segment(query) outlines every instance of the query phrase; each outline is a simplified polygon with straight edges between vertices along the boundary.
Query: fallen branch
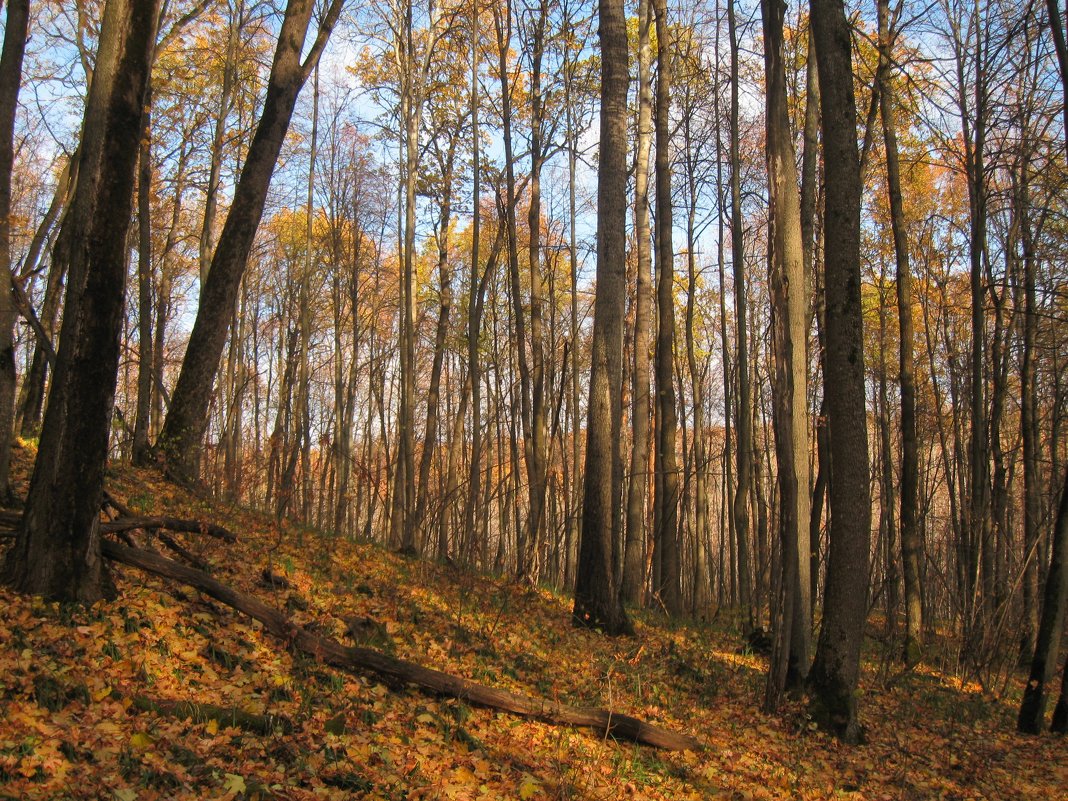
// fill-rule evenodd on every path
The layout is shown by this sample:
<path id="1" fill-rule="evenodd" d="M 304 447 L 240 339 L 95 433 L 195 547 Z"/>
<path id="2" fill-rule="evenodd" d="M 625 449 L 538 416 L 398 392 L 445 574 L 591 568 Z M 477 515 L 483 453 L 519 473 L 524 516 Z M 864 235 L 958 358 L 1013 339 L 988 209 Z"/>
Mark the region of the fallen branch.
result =
<path id="1" fill-rule="evenodd" d="M 200 570 L 205 571 L 209 570 L 209 565 L 194 554 L 189 551 L 171 537 L 162 531 L 157 532 L 158 540 L 166 547 L 185 560 L 190 564 Z"/>
<path id="2" fill-rule="evenodd" d="M 130 698 L 131 706 L 139 711 L 179 719 L 191 720 L 195 723 L 204 723 L 213 720 L 223 727 L 234 727 L 264 736 L 272 735 L 276 730 L 286 734 L 292 733 L 294 727 L 291 721 L 282 716 L 272 715 L 260 715 L 236 708 L 185 701 L 154 699 L 138 695 Z"/>
<path id="3" fill-rule="evenodd" d="M 129 517 L 125 516 L 101 524 L 101 533 L 115 533 L 137 529 L 164 529 L 177 532 L 196 533 L 205 534 L 229 543 L 237 542 L 237 536 L 223 527 L 213 524 L 164 516 L 141 516 Z"/>
<path id="4" fill-rule="evenodd" d="M 393 684 L 412 684 L 431 694 L 458 698 L 468 703 L 550 723 L 592 728 L 600 733 L 668 750 L 699 750 L 703 747 L 697 740 L 628 715 L 601 708 L 574 707 L 486 686 L 466 679 L 389 656 L 372 649 L 345 646 L 333 639 L 319 636 L 295 624 L 281 612 L 256 598 L 239 592 L 202 572 L 151 552 L 104 540 L 102 546 L 104 555 L 113 560 L 189 585 L 260 622 L 267 631 L 292 647 L 326 664 L 351 672 L 370 672 Z"/>

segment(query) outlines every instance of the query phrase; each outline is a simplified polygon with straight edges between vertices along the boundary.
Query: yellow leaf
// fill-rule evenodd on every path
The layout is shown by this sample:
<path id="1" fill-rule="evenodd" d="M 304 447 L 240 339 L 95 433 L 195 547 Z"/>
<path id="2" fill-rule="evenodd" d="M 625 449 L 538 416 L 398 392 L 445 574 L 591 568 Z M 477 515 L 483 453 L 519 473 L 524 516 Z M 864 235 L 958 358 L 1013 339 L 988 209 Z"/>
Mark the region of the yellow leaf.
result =
<path id="1" fill-rule="evenodd" d="M 106 684 L 99 689 L 92 692 L 91 697 L 94 702 L 100 702 L 109 696 L 111 692 L 111 687 Z"/>
<path id="2" fill-rule="evenodd" d="M 136 749 L 141 750 L 149 748 L 153 743 L 152 738 L 147 733 L 139 732 L 131 736 L 129 742 L 130 746 Z"/>
<path id="3" fill-rule="evenodd" d="M 229 793 L 243 793 L 246 791 L 246 787 L 244 779 L 241 775 L 226 773 L 226 781 L 224 785 L 224 790 Z"/>
<path id="4" fill-rule="evenodd" d="M 519 787 L 519 794 L 521 801 L 527 801 L 532 798 L 541 791 L 541 787 L 537 780 L 529 776 L 525 776 Z"/>
<path id="5" fill-rule="evenodd" d="M 206 729 L 209 734 L 213 736 L 217 734 L 219 728 L 219 724 L 217 720 L 212 719 L 208 721 L 206 725 Z"/>

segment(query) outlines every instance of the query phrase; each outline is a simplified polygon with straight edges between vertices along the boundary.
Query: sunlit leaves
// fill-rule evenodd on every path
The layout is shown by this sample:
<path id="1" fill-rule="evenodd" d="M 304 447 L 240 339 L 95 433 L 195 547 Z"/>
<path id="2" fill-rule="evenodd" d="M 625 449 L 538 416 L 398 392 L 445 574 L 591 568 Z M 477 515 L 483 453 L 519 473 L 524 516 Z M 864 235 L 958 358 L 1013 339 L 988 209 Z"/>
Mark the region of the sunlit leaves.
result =
<path id="1" fill-rule="evenodd" d="M 603 704 L 699 735 L 709 748 L 703 753 L 666 754 L 426 696 L 332 670 L 286 652 L 256 625 L 185 591 L 125 570 L 119 573 L 120 599 L 83 610 L 0 594 L 0 794 L 31 798 L 62 797 L 69 787 L 108 788 L 97 797 L 110 799 L 289 798 L 527 799 L 596 798 L 699 799 L 950 798 L 1056 797 L 1065 780 L 1063 739 L 1017 740 L 1005 724 L 1014 707 L 925 668 L 884 690 L 871 680 L 865 686 L 869 746 L 847 751 L 811 728 L 802 706 L 793 706 L 781 720 L 755 711 L 765 665 L 729 633 L 685 628 L 661 631 L 652 618 L 640 622 L 639 640 L 615 642 L 569 626 L 566 600 L 550 593 L 397 557 L 366 546 L 314 536 L 304 547 L 260 517 L 232 510 L 218 520 L 241 534 L 240 543 L 189 542 L 227 582 L 281 606 L 292 593 L 308 602 L 298 621 L 344 637 L 344 619 L 362 615 L 383 625 L 401 656 L 498 686 L 575 704 Z M 129 699 L 136 694 L 286 716 L 294 722 L 293 734 L 258 735 L 217 720 L 197 720 L 139 711 Z M 112 490 L 183 517 L 210 511 L 148 473 L 115 472 Z M 257 589 L 256 577 L 269 548 L 275 570 L 286 564 L 291 591 Z"/>

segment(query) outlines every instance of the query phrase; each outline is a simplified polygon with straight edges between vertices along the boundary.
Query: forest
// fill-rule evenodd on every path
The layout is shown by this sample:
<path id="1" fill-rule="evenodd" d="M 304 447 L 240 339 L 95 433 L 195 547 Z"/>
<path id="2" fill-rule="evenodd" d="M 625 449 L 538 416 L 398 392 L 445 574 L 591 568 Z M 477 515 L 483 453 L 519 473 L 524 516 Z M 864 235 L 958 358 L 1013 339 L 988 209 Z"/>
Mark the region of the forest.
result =
<path id="1" fill-rule="evenodd" d="M 823 798 L 1055 798 L 1067 792 L 1068 668 L 1062 650 L 1068 604 L 1068 119 L 1068 47 L 1059 3 L 991 0 L 697 0 L 65 0 L 6 0 L 0 83 L 0 640 L 0 798 Z"/>

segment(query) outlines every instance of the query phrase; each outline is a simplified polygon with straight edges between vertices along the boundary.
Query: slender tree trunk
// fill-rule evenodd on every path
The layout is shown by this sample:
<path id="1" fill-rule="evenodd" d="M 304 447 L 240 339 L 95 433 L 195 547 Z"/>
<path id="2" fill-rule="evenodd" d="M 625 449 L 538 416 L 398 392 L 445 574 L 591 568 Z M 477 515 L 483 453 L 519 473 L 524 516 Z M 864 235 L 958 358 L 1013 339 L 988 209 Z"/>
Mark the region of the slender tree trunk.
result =
<path id="1" fill-rule="evenodd" d="M 57 324 L 67 266 L 62 253 L 57 251 L 53 243 L 51 261 L 39 316 L 45 333 L 49 338 L 48 342 L 36 341 L 30 367 L 24 379 L 19 408 L 19 429 L 22 437 L 32 437 L 38 435 L 44 404 L 47 371 L 54 368 L 53 336 Z M 49 211 L 59 218 L 61 208 L 64 218 L 72 202 L 77 183 L 78 164 L 81 156 L 76 149 L 60 179 L 55 197 Z M 44 236 L 40 246 L 44 247 Z"/>
<path id="2" fill-rule="evenodd" d="M 1017 203 L 1023 244 L 1023 342 L 1020 371 L 1020 422 L 1022 446 L 1024 494 L 1023 507 L 1023 538 L 1025 563 L 1023 577 L 1023 596 L 1024 616 L 1020 647 L 1022 661 L 1027 662 L 1035 650 L 1039 618 L 1038 596 L 1039 552 L 1041 518 L 1040 495 L 1042 488 L 1038 465 L 1041 438 L 1038 426 L 1035 352 L 1038 324 L 1036 289 L 1036 257 L 1030 223 L 1028 216 L 1030 212 L 1028 164 L 1022 166 L 1017 191 L 1018 199 Z"/>
<path id="3" fill-rule="evenodd" d="M 476 547 L 485 535 L 480 533 L 476 505 L 481 493 L 482 477 L 482 420 L 481 369 L 479 349 L 486 282 L 480 279 L 481 187 L 481 159 L 479 113 L 479 46 L 481 25 L 479 0 L 473 0 L 471 8 L 470 52 L 471 64 L 471 86 L 469 103 L 471 120 L 472 154 L 472 217 L 467 330 L 468 378 L 471 388 L 471 445 L 467 502 L 465 512 L 465 530 L 471 544 Z M 473 546 L 470 553 L 466 549 L 461 556 L 471 564 L 476 564 Z"/>
<path id="4" fill-rule="evenodd" d="M 261 116 L 235 190 L 233 201 L 212 259 L 208 278 L 202 288 L 199 306 L 186 353 L 159 441 L 170 474 L 186 482 L 198 481 L 203 437 L 207 429 L 210 399 L 239 287 L 262 214 L 274 169 L 299 92 L 317 61 L 341 12 L 342 0 L 332 0 L 321 22 L 316 39 L 302 63 L 301 56 L 315 3 L 310 0 L 290 0 L 284 15 Z"/>
<path id="5" fill-rule="evenodd" d="M 820 370 L 823 374 L 823 320 L 821 308 L 820 280 L 815 266 L 816 232 L 816 210 L 819 191 L 819 85 L 815 39 L 810 29 L 807 44 L 806 90 L 800 194 L 800 221 L 803 259 L 807 285 L 812 287 L 814 314 L 816 321 Z M 826 415 L 825 382 L 821 382 L 819 410 L 814 425 L 816 460 L 816 475 L 812 483 L 810 506 L 808 568 L 809 584 L 808 595 L 810 624 L 814 614 L 818 594 L 820 521 L 825 500 L 827 478 Z"/>
<path id="6" fill-rule="evenodd" d="M 885 623 L 887 632 L 892 642 L 896 637 L 896 621 L 899 603 L 899 591 L 897 570 L 895 496 L 893 453 L 891 438 L 891 417 L 887 374 L 889 370 L 887 359 L 888 309 L 886 263 L 882 262 L 879 279 L 879 348 L 877 417 L 880 491 L 879 537 L 882 544 L 883 585 L 886 615 Z"/>
<path id="7" fill-rule="evenodd" d="M 766 85 L 766 151 L 770 198 L 768 267 L 772 306 L 774 373 L 772 384 L 779 506 L 777 519 L 780 548 L 780 583 L 773 606 L 775 644 L 765 697 L 765 709 L 778 709 L 784 689 L 803 685 L 810 656 L 808 525 L 810 521 L 808 416 L 807 411 L 807 330 L 808 312 L 796 164 L 788 113 L 784 53 L 783 26 L 786 7 L 784 0 L 766 0 L 762 2 Z"/>
<path id="8" fill-rule="evenodd" d="M 152 281 L 153 277 L 151 207 L 152 165 L 151 140 L 152 98 L 153 94 L 150 76 L 146 90 L 145 107 L 139 150 L 139 165 L 137 199 L 138 229 L 138 354 L 137 391 L 132 449 L 133 463 L 144 466 L 151 461 L 149 434 L 151 419 L 153 354 L 152 347 Z"/>
<path id="9" fill-rule="evenodd" d="M 438 266 L 440 303 L 435 335 L 435 341 L 427 399 L 427 412 L 422 451 L 420 461 L 414 524 L 417 530 L 425 530 L 425 518 L 429 498 L 431 466 L 438 447 L 440 421 L 441 384 L 452 303 L 452 270 L 449 260 L 449 239 L 452 214 L 452 192 L 455 146 L 454 140 L 449 146 L 441 170 L 442 193 L 440 213 L 436 233 L 438 248 Z M 417 539 L 415 543 L 418 552 L 422 552 L 424 544 Z"/>
<path id="10" fill-rule="evenodd" d="M 9 480 L 11 447 L 14 434 L 16 378 L 14 336 L 17 316 L 12 290 L 11 234 L 11 205 L 15 118 L 22 71 L 22 64 L 28 30 L 29 0 L 8 0 L 7 6 L 3 49 L 0 55 L 0 497 L 7 498 L 10 494 Z"/>
<path id="11" fill-rule="evenodd" d="M 638 136 L 635 160 L 635 231 L 637 263 L 636 275 L 632 386 L 632 444 L 627 503 L 622 585 L 623 600 L 634 604 L 641 600 L 644 578 L 642 546 L 646 538 L 646 505 L 648 498 L 649 435 L 652 411 L 650 403 L 650 369 L 651 243 L 649 213 L 649 161 L 652 132 L 651 54 L 650 50 L 651 0 L 641 0 L 639 5 L 638 78 L 639 83 Z"/>
<path id="12" fill-rule="evenodd" d="M 655 589 L 668 613 L 674 616 L 683 612 L 679 550 L 679 473 L 676 454 L 677 414 L 674 380 L 674 344 L 675 340 L 673 227 L 670 143 L 670 97 L 672 78 L 672 48 L 666 0 L 653 0 L 657 39 L 657 79 L 655 101 L 655 135 L 657 286 L 658 322 L 655 357 L 655 371 L 657 400 L 656 475 L 656 493 L 654 503 L 655 546 L 660 552 L 661 569 Z"/>
<path id="13" fill-rule="evenodd" d="M 737 482 L 731 510 L 735 521 L 739 602 L 749 628 L 754 627 L 754 614 L 751 588 L 749 511 L 748 502 L 750 493 L 753 457 L 752 408 L 748 343 L 747 286 L 744 257 L 743 224 L 741 201 L 741 176 L 739 104 L 739 46 L 734 0 L 727 0 L 727 10 L 731 53 L 730 154 L 731 230 L 735 312 L 737 393 L 734 415 L 737 434 L 736 453 Z"/>
<path id="14" fill-rule="evenodd" d="M 530 81 L 531 133 L 530 138 L 531 160 L 528 218 L 529 246 L 528 250 L 530 323 L 529 427 L 524 432 L 524 450 L 528 479 L 529 510 L 524 533 L 524 547 L 520 553 L 519 576 L 527 581 L 536 582 L 539 575 L 539 557 L 545 526 L 545 498 L 547 481 L 548 429 L 547 400 L 549 389 L 546 378 L 545 326 L 542 296 L 541 219 L 541 174 L 546 152 L 544 137 L 544 100 L 542 94 L 542 64 L 548 8 L 547 0 L 541 0 L 531 36 L 531 62 Z"/>
<path id="15" fill-rule="evenodd" d="M 899 381 L 901 397 L 901 430 L 900 529 L 906 623 L 903 659 L 909 667 L 920 660 L 923 643 L 922 589 L 920 583 L 920 568 L 923 547 L 918 522 L 918 489 L 919 457 L 918 453 L 912 307 L 912 280 L 907 230 L 902 196 L 896 120 L 896 98 L 890 78 L 893 48 L 896 35 L 890 20 L 889 0 L 879 0 L 878 7 L 880 53 L 877 77 L 880 83 L 880 102 L 884 139 L 888 192 L 896 262 L 896 286 L 899 323 Z"/>

